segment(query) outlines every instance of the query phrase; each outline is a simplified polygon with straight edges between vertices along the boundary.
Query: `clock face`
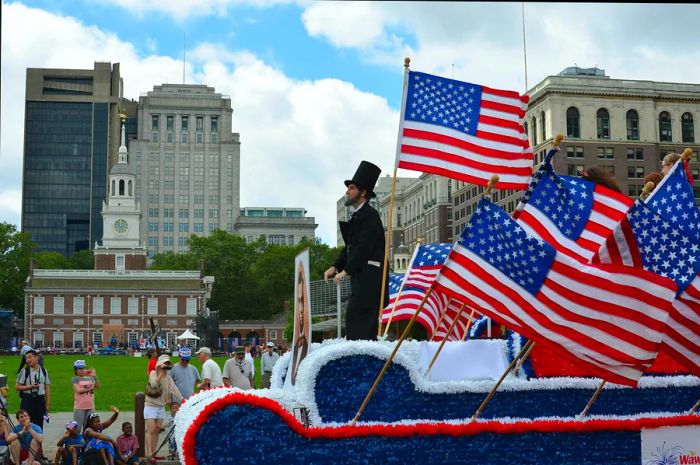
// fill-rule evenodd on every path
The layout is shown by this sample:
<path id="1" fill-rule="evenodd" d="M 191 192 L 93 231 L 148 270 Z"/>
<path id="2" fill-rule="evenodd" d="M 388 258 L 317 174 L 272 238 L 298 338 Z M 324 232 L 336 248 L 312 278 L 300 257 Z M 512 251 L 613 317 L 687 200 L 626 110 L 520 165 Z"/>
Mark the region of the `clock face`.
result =
<path id="1" fill-rule="evenodd" d="M 126 220 L 122 219 L 117 219 L 114 224 L 114 228 L 115 232 L 121 234 L 125 233 L 128 229 L 128 224 Z"/>

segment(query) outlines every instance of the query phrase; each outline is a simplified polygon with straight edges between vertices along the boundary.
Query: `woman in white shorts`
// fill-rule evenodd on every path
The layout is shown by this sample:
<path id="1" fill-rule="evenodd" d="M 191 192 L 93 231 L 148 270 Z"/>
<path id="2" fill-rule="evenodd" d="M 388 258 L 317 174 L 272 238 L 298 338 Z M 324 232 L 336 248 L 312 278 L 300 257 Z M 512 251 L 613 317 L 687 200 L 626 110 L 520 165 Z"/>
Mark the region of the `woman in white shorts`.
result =
<path id="1" fill-rule="evenodd" d="M 168 355 L 164 354 L 158 358 L 156 365 L 156 369 L 149 373 L 149 380 L 145 399 L 144 412 L 144 417 L 146 425 L 145 444 L 146 457 L 150 457 L 155 451 L 157 446 L 162 425 L 165 415 L 164 407 L 174 400 L 182 401 L 183 397 L 177 388 L 173 380 L 169 374 L 169 370 L 172 369 L 172 363 Z M 155 463 L 156 459 L 162 459 L 162 457 L 153 457 L 150 463 Z"/>

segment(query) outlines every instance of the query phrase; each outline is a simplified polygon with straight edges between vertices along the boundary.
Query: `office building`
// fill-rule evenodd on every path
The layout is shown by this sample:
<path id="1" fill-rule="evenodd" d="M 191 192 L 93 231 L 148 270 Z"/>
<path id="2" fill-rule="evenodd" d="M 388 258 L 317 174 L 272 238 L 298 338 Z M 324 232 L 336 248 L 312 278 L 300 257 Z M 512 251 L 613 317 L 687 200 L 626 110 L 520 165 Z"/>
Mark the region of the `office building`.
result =
<path id="1" fill-rule="evenodd" d="M 234 227 L 234 232 L 250 243 L 262 236 L 266 236 L 268 244 L 287 245 L 295 245 L 304 239 L 314 240 L 315 236 L 315 230 L 318 225 L 313 217 L 306 217 L 307 210 L 300 208 L 280 208 L 262 207 L 258 208 L 248 207 L 241 209 Z"/>
<path id="2" fill-rule="evenodd" d="M 239 134 L 232 132 L 232 110 L 230 97 L 216 93 L 214 88 L 205 85 L 163 84 L 141 96 L 138 105 L 138 126 L 136 138 L 128 143 L 136 171 L 137 198 L 143 209 L 141 231 L 149 256 L 159 252 L 182 252 L 188 250 L 189 235 L 205 236 L 218 229 L 233 232 L 240 208 L 240 147 Z"/>
<path id="3" fill-rule="evenodd" d="M 39 250 L 53 251 L 68 256 L 79 250 L 90 248 L 94 242 L 102 237 L 102 224 L 100 212 L 105 197 L 108 172 L 110 165 L 108 153 L 116 154 L 119 141 L 119 108 L 122 95 L 122 82 L 119 63 L 94 62 L 94 68 L 85 70 L 28 68 L 26 76 L 22 210 L 21 218 L 22 230 L 28 234 Z"/>

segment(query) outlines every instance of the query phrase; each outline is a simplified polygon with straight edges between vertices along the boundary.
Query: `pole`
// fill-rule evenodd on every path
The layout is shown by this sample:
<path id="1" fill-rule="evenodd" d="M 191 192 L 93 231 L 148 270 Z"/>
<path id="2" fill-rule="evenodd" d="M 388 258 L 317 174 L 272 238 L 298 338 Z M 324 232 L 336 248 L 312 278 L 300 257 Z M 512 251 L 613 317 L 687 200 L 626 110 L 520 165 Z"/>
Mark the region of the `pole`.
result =
<path id="1" fill-rule="evenodd" d="M 421 245 L 421 239 L 418 237 L 414 251 L 407 269 L 404 275 L 404 278 L 399 289 L 395 300 L 388 320 L 385 327 L 383 337 L 386 337 L 396 309 L 398 305 L 399 299 L 411 270 L 412 267 Z M 380 322 L 381 320 L 381 309 L 380 311 Z"/>
<path id="2" fill-rule="evenodd" d="M 453 320 L 447 332 L 438 349 L 434 355 L 425 373 L 426 377 L 427 377 L 431 370 L 436 360 L 452 332 L 453 332 L 455 326 L 465 307 L 463 303 L 457 315 Z M 443 314 L 447 313 L 445 311 Z"/>
<path id="3" fill-rule="evenodd" d="M 398 341 L 394 349 L 384 365 L 382 369 L 364 400 L 360 408 L 351 423 L 354 426 L 360 417 L 365 408 L 392 361 L 401 345 L 404 340 L 408 335 L 419 314 L 432 291 L 432 286 L 426 293 L 422 300 Z"/>
<path id="4" fill-rule="evenodd" d="M 694 414 L 700 407 L 700 400 L 698 400 L 694 406 L 691 409 L 688 413 L 690 416 L 690 414 Z"/>
<path id="5" fill-rule="evenodd" d="M 524 2 L 521 2 L 522 20 L 523 43 L 524 63 L 525 90 L 526 93 L 528 90 L 528 81 L 527 62 L 526 43 L 525 20 L 525 7 Z"/>
<path id="6" fill-rule="evenodd" d="M 337 301 L 337 338 L 340 339 L 342 335 L 341 334 L 342 329 L 341 326 L 342 320 L 341 322 L 342 317 L 341 294 L 341 285 L 339 282 L 336 287 Z"/>
<path id="7" fill-rule="evenodd" d="M 532 340 L 529 340 L 516 356 L 506 370 L 502 375 L 494 387 L 486 398 L 482 403 L 474 414 L 471 419 L 473 421 L 477 419 L 483 411 L 495 393 L 498 388 L 502 383 L 506 377 L 513 369 L 519 360 L 530 348 L 534 343 Z"/>
<path id="8" fill-rule="evenodd" d="M 603 388 L 607 382 L 606 380 L 603 380 L 593 395 L 584 409 L 579 416 L 579 418 L 582 418 L 586 416 L 591 407 L 598 397 L 602 391 Z"/>
<path id="9" fill-rule="evenodd" d="M 401 146 L 400 142 L 403 130 L 403 113 L 405 109 L 410 58 L 405 58 L 404 63 L 404 80 L 399 130 L 397 138 L 396 157 L 394 168 L 390 198 L 390 203 L 387 218 L 387 228 L 382 273 L 382 282 L 378 313 L 378 328 L 377 337 L 379 338 L 382 333 L 382 320 L 381 315 L 384 305 L 384 301 L 388 272 L 388 259 L 391 240 L 391 236 L 393 217 L 393 212 L 398 164 L 398 160 Z"/>
<path id="10" fill-rule="evenodd" d="M 470 328 L 473 321 L 473 318 L 475 313 L 475 309 L 472 309 L 468 322 L 463 335 L 461 339 L 461 341 L 465 341 L 467 339 Z"/>

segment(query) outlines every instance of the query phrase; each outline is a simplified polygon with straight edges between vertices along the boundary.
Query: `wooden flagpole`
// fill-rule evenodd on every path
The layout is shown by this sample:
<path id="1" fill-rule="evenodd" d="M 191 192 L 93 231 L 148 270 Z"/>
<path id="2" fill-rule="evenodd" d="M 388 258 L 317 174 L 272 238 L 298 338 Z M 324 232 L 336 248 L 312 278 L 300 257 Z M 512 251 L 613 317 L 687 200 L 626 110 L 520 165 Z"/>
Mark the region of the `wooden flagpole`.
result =
<path id="1" fill-rule="evenodd" d="M 407 269 L 404 275 L 404 278 L 398 291 L 397 296 L 392 307 L 392 309 L 384 330 L 384 334 L 380 337 L 386 337 L 396 309 L 398 304 L 399 298 L 403 290 L 405 285 L 411 269 L 419 250 L 421 243 L 421 238 L 418 238 L 416 244 L 414 251 Z M 381 320 L 381 310 L 380 312 L 380 322 Z"/>
<path id="2" fill-rule="evenodd" d="M 457 315 L 453 320 L 449 328 L 438 349 L 434 355 L 425 373 L 426 378 L 428 376 L 436 360 L 448 339 L 452 333 L 454 328 L 466 305 L 463 303 Z"/>
<path id="3" fill-rule="evenodd" d="M 403 131 L 403 113 L 405 109 L 410 58 L 406 57 L 404 61 L 404 79 L 399 130 L 397 140 L 396 154 L 389 208 L 387 218 L 387 229 L 386 233 L 384 257 L 382 271 L 382 282 L 378 314 L 378 326 L 377 339 L 382 335 L 382 321 L 381 314 L 384 307 L 384 302 L 388 272 L 388 258 L 390 249 L 393 217 L 393 211 L 395 195 L 398 164 L 398 160 L 401 146 L 400 142 Z"/>
<path id="4" fill-rule="evenodd" d="M 602 391 L 603 387 L 606 385 L 607 381 L 603 380 L 595 392 L 582 412 L 580 413 L 579 418 L 582 418 L 586 416 L 594 402 L 595 402 Z"/>
<path id="5" fill-rule="evenodd" d="M 477 419 L 483 411 L 495 393 L 498 388 L 502 383 L 508 374 L 510 374 L 513 369 L 522 357 L 524 358 L 526 351 L 529 355 L 529 351 L 534 344 L 533 340 L 529 340 L 516 356 L 511 363 L 507 368 L 503 374 L 489 394 L 479 407 L 478 409 L 471 418 L 471 422 Z"/>
<path id="6" fill-rule="evenodd" d="M 700 400 L 698 400 L 694 406 L 689 410 L 688 414 L 690 415 L 695 413 L 700 407 Z"/>
<path id="7" fill-rule="evenodd" d="M 461 339 L 462 342 L 466 341 L 473 319 L 475 313 L 475 309 L 473 307 L 467 324 L 463 335 Z"/>
<path id="8" fill-rule="evenodd" d="M 402 343 L 408 336 L 412 327 L 416 320 L 425 303 L 432 292 L 432 286 L 426 293 L 411 319 L 403 332 L 390 356 L 387 360 L 382 369 L 364 400 L 360 408 L 351 423 L 351 425 L 355 425 L 375 391 L 378 385 L 391 363 Z"/>

